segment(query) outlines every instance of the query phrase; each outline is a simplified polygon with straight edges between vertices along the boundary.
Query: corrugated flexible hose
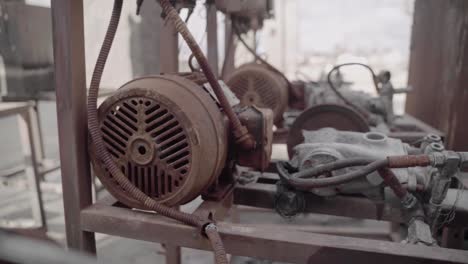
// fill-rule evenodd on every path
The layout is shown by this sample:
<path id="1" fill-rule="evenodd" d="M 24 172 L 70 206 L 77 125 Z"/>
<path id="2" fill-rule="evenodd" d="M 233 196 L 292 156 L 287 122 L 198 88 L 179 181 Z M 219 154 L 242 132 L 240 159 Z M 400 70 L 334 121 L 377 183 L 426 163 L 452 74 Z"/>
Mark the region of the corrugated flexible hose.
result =
<path id="1" fill-rule="evenodd" d="M 208 219 L 204 219 L 198 216 L 178 211 L 157 202 L 133 185 L 119 169 L 105 147 L 99 127 L 97 105 L 97 101 L 101 79 L 104 69 L 118 26 L 120 20 L 123 0 L 115 0 L 111 18 L 97 61 L 94 70 L 89 91 L 87 108 L 88 112 L 88 124 L 90 136 L 95 148 L 96 155 L 103 163 L 113 177 L 123 189 L 149 209 L 167 217 L 174 219 L 186 224 L 199 228 L 204 235 L 207 235 L 213 247 L 217 263 L 228 263 L 227 258 L 222 242 L 213 222 Z"/>
<path id="2" fill-rule="evenodd" d="M 161 6 L 163 11 L 166 15 L 168 20 L 172 20 L 176 29 L 180 34 L 192 52 L 206 77 L 208 82 L 212 88 L 220 104 L 228 118 L 231 124 L 234 137 L 237 143 L 245 149 L 254 149 L 256 144 L 254 138 L 249 133 L 246 127 L 242 125 L 239 119 L 230 105 L 216 77 L 210 67 L 208 61 L 197 42 L 188 29 L 186 25 L 170 2 L 169 0 L 156 0 Z"/>

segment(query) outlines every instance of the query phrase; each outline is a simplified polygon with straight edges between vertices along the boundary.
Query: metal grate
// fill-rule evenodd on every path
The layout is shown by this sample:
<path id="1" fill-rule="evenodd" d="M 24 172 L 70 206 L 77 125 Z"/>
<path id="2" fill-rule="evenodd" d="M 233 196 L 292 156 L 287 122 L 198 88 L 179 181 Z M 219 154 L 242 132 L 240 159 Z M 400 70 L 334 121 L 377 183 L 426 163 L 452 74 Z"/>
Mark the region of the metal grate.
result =
<path id="1" fill-rule="evenodd" d="M 283 78 L 276 73 L 259 64 L 248 64 L 243 66 L 242 66 L 234 72 L 227 82 L 227 84 L 238 98 L 240 99 L 242 105 L 254 105 L 261 108 L 267 108 L 272 110 L 274 115 L 274 121 L 278 122 L 282 120 L 282 116 L 288 104 L 288 89 L 287 84 Z"/>
<path id="2" fill-rule="evenodd" d="M 117 101 L 106 115 L 102 123 L 101 128 L 106 147 L 120 167 L 122 171 L 135 186 L 151 197 L 160 198 L 177 191 L 183 184 L 189 172 L 191 163 L 191 153 L 189 141 L 185 130 L 169 108 L 151 99 L 140 97 Z"/>

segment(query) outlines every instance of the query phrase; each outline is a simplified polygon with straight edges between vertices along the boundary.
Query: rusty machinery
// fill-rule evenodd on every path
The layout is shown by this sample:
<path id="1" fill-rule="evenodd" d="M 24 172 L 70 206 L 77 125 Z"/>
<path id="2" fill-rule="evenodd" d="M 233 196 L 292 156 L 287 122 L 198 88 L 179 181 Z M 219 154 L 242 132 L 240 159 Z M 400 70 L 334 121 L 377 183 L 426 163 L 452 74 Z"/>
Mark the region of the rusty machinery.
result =
<path id="1" fill-rule="evenodd" d="M 283 77 L 275 72 L 270 70 L 267 66 L 255 63 L 251 63 L 242 66 L 232 73 L 227 82 L 227 84 L 241 101 L 241 104 L 246 106 L 255 105 L 260 107 L 272 109 L 274 116 L 274 120 L 275 124 L 280 124 L 283 120 L 283 115 L 288 106 L 288 87 L 287 83 Z"/>
<path id="2" fill-rule="evenodd" d="M 88 99 L 88 122 L 90 141 L 91 160 L 96 174 L 111 194 L 128 207 L 150 210 L 195 227 L 211 241 L 217 263 L 227 263 L 227 257 L 214 220 L 208 217 L 181 212 L 173 208 L 191 201 L 200 194 L 207 200 L 219 201 L 247 174 L 239 173 L 237 166 L 249 167 L 247 173 L 261 173 L 269 165 L 272 145 L 273 111 L 255 106 L 239 104 L 240 100 L 215 78 L 202 52 L 169 1 L 159 1 L 166 16 L 176 24 L 176 28 L 189 45 L 203 72 L 184 73 L 143 77 L 130 81 L 109 97 L 97 108 L 97 98 L 100 82 L 119 22 L 123 0 L 115 0 L 112 16 L 92 78 Z M 344 194 L 359 194 L 378 201 L 386 201 L 385 186 L 389 186 L 401 201 L 411 220 L 408 224 L 415 235 L 409 236 L 408 243 L 435 244 L 429 227 L 439 224 L 442 201 L 446 197 L 449 184 L 460 168 L 468 166 L 468 154 L 444 151 L 438 136 L 428 136 L 418 149 L 378 133 L 363 134 L 326 129 L 304 133 L 306 140 L 295 148 L 296 152 L 290 162 L 277 162 L 278 177 L 275 207 L 281 215 L 290 216 L 301 212 L 302 208 L 307 205 L 307 193 L 322 196 L 331 196 Z M 412 167 L 434 167 L 428 169 Z M 394 172 L 395 167 L 402 170 Z"/>
<path id="3" fill-rule="evenodd" d="M 102 103 L 99 109 L 99 122 L 105 145 L 115 162 L 131 183 L 153 199 L 169 206 L 175 206 L 189 202 L 211 187 L 212 192 L 219 184 L 221 172 L 228 176 L 234 163 L 262 170 L 268 165 L 271 152 L 272 126 L 272 118 L 271 111 L 254 107 L 235 107 L 236 113 L 258 142 L 255 152 L 244 151 L 235 147 L 229 134 L 230 128 L 229 122 L 208 87 L 206 79 L 200 73 L 145 77 L 130 81 Z M 127 206 L 144 209 L 144 204 L 122 191 L 122 187 L 112 176 L 92 151 L 92 158 L 96 174 L 110 192 Z M 236 106 L 239 101 L 231 96 L 231 102 Z"/>
<path id="4" fill-rule="evenodd" d="M 256 105 L 272 109 L 274 113 L 274 118 L 277 129 L 275 135 L 275 142 L 287 143 L 289 155 L 294 146 L 302 142 L 302 130 L 313 130 L 327 127 L 331 127 L 342 130 L 362 132 L 373 131 L 378 131 L 403 140 L 407 142 L 412 142 L 422 139 L 426 134 L 431 133 L 443 136 L 441 132 L 408 115 L 398 116 L 394 114 L 393 105 L 393 98 L 395 94 L 407 93 L 412 89 L 406 88 L 397 89 L 393 86 L 390 71 L 382 71 L 377 75 L 372 68 L 367 65 L 359 63 L 349 63 L 338 65 L 331 70 L 324 81 L 317 82 L 291 81 L 275 67 L 256 54 L 255 50 L 247 44 L 242 35 L 245 31 L 242 27 L 240 22 L 234 19 L 233 26 L 238 39 L 243 45 L 254 57 L 254 62 L 238 67 L 225 81 L 235 94 L 240 98 L 243 105 Z M 350 83 L 344 81 L 339 69 L 345 66 L 352 66 L 354 65 L 362 66 L 370 71 L 372 80 L 376 90 L 377 96 L 351 89 Z"/>
<path id="5" fill-rule="evenodd" d="M 415 125 L 409 127 L 400 125 L 402 117 L 394 114 L 393 105 L 393 98 L 395 94 L 406 93 L 411 90 L 407 88 L 395 89 L 391 81 L 391 73 L 385 70 L 376 75 L 372 68 L 367 65 L 359 63 L 349 63 L 339 65 L 333 68 L 328 74 L 326 82 L 295 82 L 303 95 L 304 110 L 299 114 L 291 124 L 287 141 L 289 155 L 293 147 L 302 142 L 302 130 L 314 130 L 326 127 L 332 127 L 340 130 L 361 132 L 376 131 L 389 135 L 397 136 L 391 133 L 397 131 L 406 131 L 411 132 L 419 130 Z M 365 92 L 354 90 L 350 87 L 350 83 L 345 81 L 339 71 L 341 67 L 355 65 L 362 66 L 369 70 L 374 84 L 377 96 L 371 95 Z M 419 138 L 410 138 L 398 137 L 408 142 L 413 142 L 421 139 L 428 131 L 419 134 Z M 432 132 L 440 135 L 440 132 Z M 336 76 L 332 74 L 336 72 Z"/>
<path id="6" fill-rule="evenodd" d="M 90 147 L 93 166 L 97 175 L 109 192 L 130 208 L 149 209 L 199 228 L 201 232 L 211 239 L 217 262 L 226 262 L 224 251 L 220 242 L 213 221 L 178 211 L 170 208 L 190 202 L 196 197 L 204 193 L 208 198 L 217 192 L 222 193 L 233 186 L 232 171 L 236 164 L 262 170 L 268 166 L 271 152 L 273 122 L 271 110 L 254 107 L 237 106 L 238 100 L 227 92 L 217 80 L 200 49 L 170 1 L 158 1 L 166 17 L 174 22 L 178 31 L 186 41 L 204 74 L 194 73 L 145 77 L 130 81 L 108 98 L 96 109 L 98 91 L 105 64 L 118 26 L 122 7 L 122 0 L 116 0 L 107 33 L 92 78 L 88 100 L 88 119 L 91 142 Z M 143 1 L 137 2 L 139 9 Z"/>
<path id="7" fill-rule="evenodd" d="M 314 131 L 303 131 L 304 140 L 294 148 L 291 162 L 277 162 L 277 169 L 281 179 L 277 184 L 275 208 L 282 216 L 290 217 L 299 214 L 307 207 L 307 194 L 323 197 L 334 197 L 340 195 L 361 195 L 373 201 L 379 209 L 377 219 L 381 219 L 384 208 L 383 204 L 398 201 L 408 229 L 405 243 L 429 245 L 437 245 L 435 237 L 439 228 L 453 219 L 453 211 L 441 214 L 442 204 L 447 197 L 449 188 L 454 182 L 462 186 L 458 179 L 461 169 L 467 166 L 467 153 L 457 153 L 445 150 L 441 138 L 436 135 L 428 135 L 421 142 L 419 147 L 412 146 L 378 132 L 361 133 L 357 132 L 341 131 L 331 128 L 324 128 Z M 453 189 L 451 195 L 458 197 L 463 189 Z M 453 208 L 459 203 L 458 198 L 453 203 Z"/>

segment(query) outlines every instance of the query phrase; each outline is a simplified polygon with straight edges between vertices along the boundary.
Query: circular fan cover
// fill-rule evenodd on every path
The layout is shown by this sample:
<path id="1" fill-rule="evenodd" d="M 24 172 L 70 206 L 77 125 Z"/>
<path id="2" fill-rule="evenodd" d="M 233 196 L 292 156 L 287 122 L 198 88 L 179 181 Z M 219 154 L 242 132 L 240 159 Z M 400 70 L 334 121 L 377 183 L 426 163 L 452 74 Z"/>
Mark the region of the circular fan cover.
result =
<path id="1" fill-rule="evenodd" d="M 223 117 L 210 97 L 202 89 L 192 82 L 179 77 L 153 77 L 136 80 L 127 84 L 102 104 L 99 110 L 101 132 L 107 149 L 121 170 L 134 185 L 146 194 L 155 199 L 168 205 L 178 205 L 192 200 L 217 177 L 226 156 L 226 133 L 223 127 Z M 122 189 L 106 170 L 102 171 L 102 165 L 95 160 L 94 167 L 99 169 L 96 173 L 108 190 L 121 201 L 129 206 L 138 208 L 143 207 Z M 201 157 L 214 157 L 210 161 L 202 159 Z M 201 93 L 198 97 L 192 94 Z M 184 102 L 191 100 L 191 104 Z M 216 137 L 220 140 L 211 140 Z"/>
<path id="2" fill-rule="evenodd" d="M 288 104 L 288 86 L 286 82 L 279 74 L 274 72 L 263 65 L 257 64 L 249 64 L 242 66 L 234 72 L 228 80 L 227 84 L 240 100 L 242 105 L 254 105 L 263 108 L 268 108 L 272 110 L 274 115 L 274 122 L 277 123 L 282 120 L 282 116 L 286 109 Z"/>

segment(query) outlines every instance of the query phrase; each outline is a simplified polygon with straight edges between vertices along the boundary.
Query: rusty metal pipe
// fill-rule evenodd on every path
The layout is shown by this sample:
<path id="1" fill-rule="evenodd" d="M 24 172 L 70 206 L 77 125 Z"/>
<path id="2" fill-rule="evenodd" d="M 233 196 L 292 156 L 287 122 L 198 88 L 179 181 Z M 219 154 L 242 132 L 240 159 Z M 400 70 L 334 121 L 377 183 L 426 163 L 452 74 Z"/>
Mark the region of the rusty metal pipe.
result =
<path id="1" fill-rule="evenodd" d="M 131 183 L 118 167 L 105 147 L 99 127 L 97 108 L 97 101 L 101 79 L 109 53 L 111 49 L 118 25 L 120 20 L 123 0 L 115 0 L 111 18 L 98 58 L 94 69 L 89 92 L 87 109 L 88 113 L 88 124 L 90 137 L 95 147 L 96 156 L 102 161 L 110 173 L 123 189 L 140 202 L 147 208 L 155 211 L 160 214 L 198 228 L 203 233 L 208 225 L 213 224 L 211 220 L 202 218 L 196 215 L 193 215 L 175 210 L 157 202 L 148 196 Z M 218 249 L 222 243 L 216 240 L 211 240 L 215 253 L 219 253 Z M 222 256 L 217 256 L 217 258 L 222 258 Z"/>
<path id="2" fill-rule="evenodd" d="M 378 172 L 381 177 L 386 185 L 391 188 L 395 195 L 401 200 L 405 198 L 408 193 L 407 188 L 406 190 L 392 171 L 389 168 L 385 167 L 379 169 Z"/>
<path id="3" fill-rule="evenodd" d="M 402 156 L 390 156 L 387 158 L 388 162 L 388 167 L 391 168 L 401 168 L 416 167 L 420 166 L 421 167 L 425 167 L 431 165 L 431 161 L 429 156 L 427 155 L 404 155 Z"/>
<path id="4" fill-rule="evenodd" d="M 186 25 L 170 2 L 169 0 L 156 0 L 161 6 L 168 19 L 174 23 L 176 29 L 181 35 L 197 60 L 201 68 L 220 103 L 232 126 L 234 136 L 237 144 L 241 145 L 245 149 L 251 149 L 255 148 L 255 142 L 253 138 L 249 133 L 246 127 L 242 125 L 239 119 L 233 110 L 228 101 L 216 77 L 210 67 L 207 59 L 203 53 L 200 47 L 188 29 Z"/>

